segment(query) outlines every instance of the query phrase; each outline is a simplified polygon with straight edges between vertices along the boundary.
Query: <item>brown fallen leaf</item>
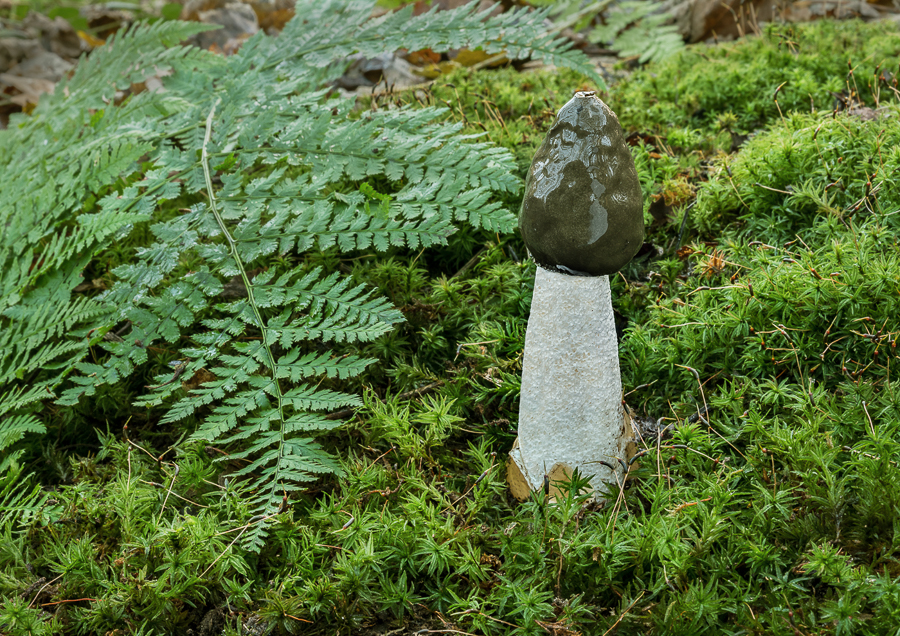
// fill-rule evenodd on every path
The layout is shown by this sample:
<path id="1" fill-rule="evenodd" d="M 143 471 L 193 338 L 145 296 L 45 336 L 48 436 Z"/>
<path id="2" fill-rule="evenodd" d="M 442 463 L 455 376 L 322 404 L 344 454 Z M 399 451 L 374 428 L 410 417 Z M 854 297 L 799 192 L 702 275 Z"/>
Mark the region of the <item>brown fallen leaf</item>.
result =
<path id="1" fill-rule="evenodd" d="M 418 66 L 424 66 L 428 64 L 435 64 L 439 63 L 441 59 L 441 55 L 428 48 L 410 52 L 406 56 L 407 61 Z"/>
<path id="2" fill-rule="evenodd" d="M 508 61 L 505 56 L 498 57 L 495 61 L 494 58 L 497 54 L 488 54 L 484 51 L 479 49 L 473 50 L 461 49 L 452 60 L 465 67 L 472 67 L 483 63 L 489 60 L 494 60 L 486 65 L 492 67 L 502 65 Z"/>
<path id="3" fill-rule="evenodd" d="M 37 105 L 40 95 L 52 92 L 55 87 L 55 82 L 39 78 L 23 77 L 3 72 L 0 76 L 0 85 L 4 84 L 19 91 L 19 94 L 13 95 L 9 98 L 11 102 L 20 106 L 26 110 L 30 104 L 31 108 Z"/>
<path id="4" fill-rule="evenodd" d="M 91 48 L 95 48 L 104 45 L 106 41 L 82 30 L 76 31 L 77 36 Z"/>
<path id="5" fill-rule="evenodd" d="M 257 16 L 259 24 L 259 28 L 269 33 L 282 31 L 285 25 L 295 14 L 294 9 L 290 8 L 284 8 L 267 11 L 263 10 L 260 6 L 255 4 L 253 8 Z"/>
<path id="6" fill-rule="evenodd" d="M 201 368 L 194 373 L 192 377 L 187 380 L 182 382 L 182 388 L 186 391 L 190 391 L 200 387 L 202 384 L 216 380 L 216 376 L 205 368 Z"/>
<path id="7" fill-rule="evenodd" d="M 437 64 L 429 64 L 420 68 L 414 68 L 413 72 L 428 79 L 435 79 L 440 76 L 451 72 L 456 69 L 461 68 L 461 65 L 454 61 L 443 61 Z"/>

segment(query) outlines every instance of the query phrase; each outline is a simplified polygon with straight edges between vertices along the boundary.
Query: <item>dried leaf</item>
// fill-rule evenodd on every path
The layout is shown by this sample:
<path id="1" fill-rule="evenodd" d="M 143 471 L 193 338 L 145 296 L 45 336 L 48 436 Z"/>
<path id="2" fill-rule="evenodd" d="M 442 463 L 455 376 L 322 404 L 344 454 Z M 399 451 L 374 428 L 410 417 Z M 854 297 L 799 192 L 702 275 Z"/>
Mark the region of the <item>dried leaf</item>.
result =
<path id="1" fill-rule="evenodd" d="M 55 87 L 55 82 L 44 79 L 28 77 L 23 77 L 6 73 L 0 74 L 0 83 L 5 84 L 14 88 L 21 93 L 11 97 L 10 101 L 25 108 L 30 104 L 33 108 L 38 102 L 40 95 L 52 92 Z"/>
<path id="2" fill-rule="evenodd" d="M 408 53 L 407 57 L 407 61 L 414 65 L 421 66 L 432 64 L 438 64 L 441 60 L 441 55 L 428 48 Z"/>
<path id="3" fill-rule="evenodd" d="M 81 30 L 76 31 L 76 33 L 79 38 L 89 46 L 92 48 L 95 48 L 104 45 L 106 41 L 100 38 L 96 37 L 89 33 Z"/>
<path id="4" fill-rule="evenodd" d="M 472 50 L 464 49 L 459 51 L 453 61 L 465 67 L 471 67 L 486 61 L 495 56 L 492 54 L 488 54 L 484 51 L 480 49 Z M 505 56 L 488 65 L 489 66 L 496 66 L 504 64 L 507 60 Z"/>
<path id="5" fill-rule="evenodd" d="M 263 11 L 258 4 L 253 6 L 255 12 L 256 12 L 259 24 L 259 28 L 267 32 L 275 31 L 280 32 L 288 21 L 296 15 L 292 8 L 277 9 L 269 11 Z"/>
<path id="6" fill-rule="evenodd" d="M 430 64 L 420 68 L 414 68 L 413 72 L 423 77 L 430 79 L 436 79 L 436 78 L 449 73 L 459 68 L 462 66 L 454 61 L 443 61 L 437 64 Z"/>

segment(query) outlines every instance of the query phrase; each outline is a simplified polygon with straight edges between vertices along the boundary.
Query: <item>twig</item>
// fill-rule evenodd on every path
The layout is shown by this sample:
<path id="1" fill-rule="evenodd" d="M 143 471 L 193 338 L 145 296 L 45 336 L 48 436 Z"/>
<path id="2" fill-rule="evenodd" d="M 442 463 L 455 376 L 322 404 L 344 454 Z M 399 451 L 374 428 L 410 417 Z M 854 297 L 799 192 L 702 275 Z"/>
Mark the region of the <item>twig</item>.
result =
<path id="1" fill-rule="evenodd" d="M 454 362 L 457 358 L 461 351 L 462 347 L 467 346 L 473 346 L 500 342 L 499 338 L 491 341 L 472 342 L 468 343 L 460 343 L 457 348 L 456 354 L 454 358 Z"/>
<path id="2" fill-rule="evenodd" d="M 494 460 L 492 457 L 492 462 L 489 468 L 482 472 L 482 473 L 476 480 L 470 488 L 464 493 L 455 501 L 450 505 L 453 507 L 468 495 L 491 471 L 494 467 Z"/>
<path id="3" fill-rule="evenodd" d="M 646 591 L 647 590 L 642 590 L 640 595 L 633 601 L 619 617 L 613 625 L 605 632 L 604 632 L 603 636 L 607 636 L 621 621 L 624 617 L 638 601 L 642 598 Z"/>
<path id="4" fill-rule="evenodd" d="M 670 516 L 674 516 L 675 514 L 688 507 L 692 506 L 697 505 L 702 502 L 710 501 L 713 497 L 709 497 L 698 501 L 687 502 L 680 504 L 670 511 L 669 512 Z"/>
<path id="5" fill-rule="evenodd" d="M 783 125 L 787 126 L 786 125 L 785 119 L 778 103 L 777 97 L 782 88 L 789 82 L 785 81 L 778 86 L 775 91 L 773 95 L 773 100 L 775 104 L 781 118 Z"/>
<path id="6" fill-rule="evenodd" d="M 712 457 L 688 446 L 683 444 L 677 444 L 675 445 L 666 445 L 664 446 L 660 445 L 653 448 L 647 448 L 640 451 L 633 456 L 631 458 L 628 463 L 629 465 L 633 464 L 636 460 L 645 455 L 652 450 L 675 449 L 687 450 L 688 451 L 697 454 L 718 464 L 724 463 L 723 461 Z"/>
<path id="7" fill-rule="evenodd" d="M 883 459 L 876 455 L 855 449 L 849 446 L 842 446 L 842 450 L 847 451 L 845 452 L 855 453 L 873 460 L 880 461 Z M 898 463 L 892 460 L 887 461 L 892 465 L 898 468 Z"/>
<path id="8" fill-rule="evenodd" d="M 867 409 L 867 405 L 866 401 L 862 401 L 862 405 L 869 424 L 871 433 L 874 439 L 876 435 L 873 422 L 871 417 Z"/>
<path id="9" fill-rule="evenodd" d="M 361 474 L 364 474 L 381 459 L 387 455 L 395 450 L 395 446 L 391 445 L 391 448 L 387 451 L 380 455 L 376 458 L 363 470 Z M 373 450 L 375 449 L 370 449 Z"/>
<path id="10" fill-rule="evenodd" d="M 129 439 L 127 439 L 128 443 L 136 448 L 137 448 L 146 454 L 152 459 L 158 463 L 158 459 L 148 451 Z"/>
<path id="11" fill-rule="evenodd" d="M 771 191 L 784 194 L 791 195 L 794 193 L 787 191 L 769 187 L 762 184 L 757 181 L 754 185 L 765 189 Z"/>
<path id="12" fill-rule="evenodd" d="M 469 261 L 465 264 L 455 273 L 450 277 L 451 279 L 456 278 L 460 276 L 473 267 L 478 261 L 481 257 L 482 254 L 486 251 L 487 247 L 482 247 L 479 251 L 475 253 Z"/>
<path id="13" fill-rule="evenodd" d="M 689 370 L 698 382 L 704 406 L 704 411 L 708 413 L 708 408 L 705 397 L 705 394 L 703 390 L 703 384 L 700 379 L 699 372 L 695 369 L 691 367 L 683 365 L 675 364 L 675 366 Z"/>
<path id="14" fill-rule="evenodd" d="M 300 618 L 289 614 L 283 614 L 286 616 L 295 620 L 306 623 L 312 624 L 314 622 L 309 620 Z"/>
<path id="15" fill-rule="evenodd" d="M 170 493 L 177 498 L 199 508 L 209 508 L 209 506 L 203 505 L 188 499 L 175 493 L 172 493 L 170 488 Z M 165 488 L 165 486 L 156 482 L 151 481 L 139 480 L 141 483 L 161 488 Z M 212 483 L 205 480 L 202 480 L 208 483 Z M 220 488 L 220 486 L 213 484 Z"/>
<path id="16" fill-rule="evenodd" d="M 747 457 L 730 441 L 723 436 L 716 430 L 711 425 L 708 418 L 704 419 L 699 413 L 699 408 L 698 411 L 698 417 L 703 423 L 707 425 L 707 429 L 724 441 L 743 458 L 747 461 Z M 700 379 L 698 371 L 692 367 L 676 364 L 673 366 L 675 366 L 687 369 L 692 373 L 697 381 L 700 388 L 701 396 L 703 400 L 704 406 L 703 412 L 708 413 L 709 409 L 705 398 L 705 394 L 703 390 L 703 384 Z"/>
<path id="17" fill-rule="evenodd" d="M 493 621 L 509 626 L 514 627 L 520 630 L 525 629 L 515 624 L 495 618 L 484 613 L 478 610 L 473 610 L 471 609 L 458 612 L 451 614 L 453 616 L 468 615 L 474 613 Z"/>
<path id="18" fill-rule="evenodd" d="M 163 505 L 158 518 L 157 524 L 161 523 L 163 514 L 170 494 L 174 486 L 175 481 L 180 471 L 180 466 L 176 464 L 174 473 L 171 480 L 170 485 L 165 497 Z"/>
<path id="19" fill-rule="evenodd" d="M 264 516 L 260 516 L 260 518 L 255 521 L 251 518 L 251 522 L 239 528 L 232 529 L 228 532 L 239 529 L 242 530 L 241 531 L 213 562 L 202 572 L 199 578 L 201 578 L 206 575 L 209 571 L 241 537 L 247 529 L 254 525 L 277 515 L 274 514 L 272 515 Z"/>
<path id="20" fill-rule="evenodd" d="M 77 599 L 68 599 L 54 602 L 50 602 L 41 604 L 41 607 L 56 605 L 64 603 L 73 602 L 88 601 L 92 601 L 97 602 L 101 600 L 96 598 L 81 598 Z"/>
<path id="21" fill-rule="evenodd" d="M 633 393 L 641 389 L 646 388 L 654 384 L 659 380 L 653 380 L 652 382 L 640 385 L 636 387 L 624 395 L 623 398 L 627 397 Z"/>
<path id="22" fill-rule="evenodd" d="M 43 590 L 56 581 L 62 578 L 63 574 L 60 575 L 44 584 L 37 592 L 32 600 L 28 605 L 29 609 L 31 607 L 40 595 Z"/>
<path id="23" fill-rule="evenodd" d="M 626 470 L 619 485 L 617 472 L 613 473 L 616 477 L 619 490 L 617 497 L 610 515 L 610 520 L 607 525 L 607 530 L 612 526 L 611 536 L 611 540 L 614 536 L 615 530 L 615 523 L 617 520 L 619 511 L 620 511 L 624 501 L 625 484 L 630 473 L 630 466 L 626 466 Z"/>

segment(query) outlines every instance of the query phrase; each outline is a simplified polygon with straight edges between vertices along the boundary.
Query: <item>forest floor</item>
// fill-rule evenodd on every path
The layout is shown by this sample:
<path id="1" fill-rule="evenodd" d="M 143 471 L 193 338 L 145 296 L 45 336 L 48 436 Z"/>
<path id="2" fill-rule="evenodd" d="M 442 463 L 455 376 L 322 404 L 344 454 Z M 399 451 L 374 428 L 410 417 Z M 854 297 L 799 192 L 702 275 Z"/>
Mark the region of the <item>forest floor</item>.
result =
<path id="1" fill-rule="evenodd" d="M 633 262 L 612 279 L 625 400 L 644 437 L 622 485 L 598 502 L 586 496 L 577 477 L 552 504 L 540 492 L 522 504 L 508 493 L 505 465 L 516 434 L 521 365 L 534 270 L 519 236 L 461 225 L 444 246 L 320 253 L 310 259 L 378 290 L 404 317 L 391 332 L 369 343 L 345 343 L 337 352 L 377 359 L 359 376 L 328 384 L 362 396 L 363 406 L 331 414 L 340 424 L 317 439 L 341 466 L 290 497 L 258 554 L 237 544 L 249 515 L 231 475 L 243 466 L 227 445 L 186 440 L 191 423 L 165 424 L 160 407 L 134 408 L 131 403 L 174 357 L 154 353 L 152 372 L 99 390 L 73 406 L 47 405 L 41 413 L 48 433 L 21 442 L 22 482 L 0 482 L 0 497 L 35 484 L 50 496 L 25 522 L 0 523 L 0 631 L 11 634 L 499 634 L 888 634 L 900 625 L 900 353 L 900 180 L 900 94 L 897 83 L 900 42 L 897 23 L 823 20 L 807 24 L 769 24 L 736 41 L 696 45 L 645 66 L 604 58 L 610 84 L 598 94 L 618 114 L 635 160 L 644 196 L 645 243 Z M 575 90 L 596 87 L 572 70 L 522 65 L 472 69 L 491 57 L 474 54 L 470 65 L 423 51 L 353 65 L 334 92 L 355 93 L 360 111 L 444 105 L 447 121 L 511 152 L 521 178 L 559 108 Z M 11 112 L 30 112 L 55 80 L 42 85 L 9 79 L 4 90 L 4 127 Z M 100 290 L 111 280 L 121 245 L 93 260 L 82 293 Z M 59 40 L 82 52 L 101 44 L 106 33 L 78 29 L 58 17 Z M 377 88 L 386 76 L 431 66 L 438 80 Z M 225 53 L 240 45 L 246 31 L 202 45 Z M 36 36 L 46 64 L 73 57 Z M 496 200 L 515 213 L 522 192 L 498 194 Z M 171 378 L 185 395 L 204 378 L 179 378 Z M 280 29 L 290 16 L 275 14 L 258 28 Z"/>

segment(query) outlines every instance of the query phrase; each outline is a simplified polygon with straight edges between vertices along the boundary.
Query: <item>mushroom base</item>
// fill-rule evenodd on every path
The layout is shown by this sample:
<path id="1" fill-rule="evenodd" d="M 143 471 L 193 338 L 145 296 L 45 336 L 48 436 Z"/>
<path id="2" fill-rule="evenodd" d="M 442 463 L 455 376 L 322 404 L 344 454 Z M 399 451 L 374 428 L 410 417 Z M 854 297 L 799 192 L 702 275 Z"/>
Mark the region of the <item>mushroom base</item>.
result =
<path id="1" fill-rule="evenodd" d="M 589 477 L 592 490 L 598 494 L 607 490 L 606 484 L 622 479 L 620 459 L 627 460 L 633 435 L 632 427 L 624 412 L 616 335 L 608 277 L 573 277 L 538 268 L 525 344 L 517 442 L 510 454 L 509 480 L 514 496 L 523 499 L 544 486 L 545 474 L 555 491 L 554 482 L 566 481 L 575 469 L 583 476 Z M 615 472 L 600 461 L 617 467 Z"/>

